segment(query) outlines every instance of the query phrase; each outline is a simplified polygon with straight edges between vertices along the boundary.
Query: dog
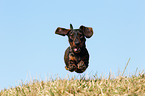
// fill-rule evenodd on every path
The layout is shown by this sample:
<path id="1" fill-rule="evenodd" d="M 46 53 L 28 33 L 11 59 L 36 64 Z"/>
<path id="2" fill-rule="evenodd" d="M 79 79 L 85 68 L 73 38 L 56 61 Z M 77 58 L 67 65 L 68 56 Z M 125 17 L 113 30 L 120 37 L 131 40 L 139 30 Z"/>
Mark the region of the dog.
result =
<path id="1" fill-rule="evenodd" d="M 85 42 L 86 40 L 86 38 L 90 38 L 93 34 L 93 29 L 90 27 L 86 27 L 82 25 L 79 29 L 73 29 L 73 27 L 71 23 L 70 25 L 70 29 L 63 28 L 59 27 L 56 29 L 55 34 L 62 35 L 60 36 L 65 36 L 67 35 L 68 37 L 70 46 L 66 49 L 64 57 L 65 65 L 66 63 L 65 69 L 70 71 L 71 72 L 75 71 L 75 72 L 79 73 L 83 73 L 87 68 L 89 63 L 89 54 L 86 48 Z"/>

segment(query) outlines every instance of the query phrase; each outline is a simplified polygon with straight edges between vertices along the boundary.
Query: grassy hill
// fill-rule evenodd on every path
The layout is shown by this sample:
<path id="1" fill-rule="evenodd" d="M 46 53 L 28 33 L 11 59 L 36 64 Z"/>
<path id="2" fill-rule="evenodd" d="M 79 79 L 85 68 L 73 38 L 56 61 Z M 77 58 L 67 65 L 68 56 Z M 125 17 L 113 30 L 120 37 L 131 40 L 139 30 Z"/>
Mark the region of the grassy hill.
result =
<path id="1" fill-rule="evenodd" d="M 121 95 L 138 96 L 145 96 L 145 74 L 141 73 L 142 74 L 138 74 L 138 76 L 133 75 L 133 76 L 128 77 L 122 76 L 118 76 L 114 78 L 109 77 L 109 78 L 106 79 L 101 77 L 102 78 L 98 78 L 97 75 L 90 79 L 85 79 L 87 78 L 83 77 L 80 79 L 76 79 L 72 77 L 73 78 L 67 79 L 58 79 L 47 81 L 36 81 L 30 82 L 26 84 L 22 84 L 14 88 L 7 89 L 3 90 L 1 90 L 0 95 L 1 96 L 115 96 Z"/>

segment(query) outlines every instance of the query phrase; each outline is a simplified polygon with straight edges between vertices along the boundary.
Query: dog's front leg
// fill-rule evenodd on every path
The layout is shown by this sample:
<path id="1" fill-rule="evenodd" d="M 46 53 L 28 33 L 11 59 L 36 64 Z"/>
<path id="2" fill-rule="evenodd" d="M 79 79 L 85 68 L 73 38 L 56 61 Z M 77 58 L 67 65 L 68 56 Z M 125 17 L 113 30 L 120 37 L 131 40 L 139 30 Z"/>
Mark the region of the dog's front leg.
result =
<path id="1" fill-rule="evenodd" d="M 74 61 L 70 60 L 69 63 L 70 61 L 68 68 L 68 70 L 72 72 L 76 70 L 77 67 Z"/>
<path id="2" fill-rule="evenodd" d="M 84 62 L 84 61 L 81 60 L 77 65 L 78 69 L 83 70 L 85 70 L 87 67 Z"/>
<path id="3" fill-rule="evenodd" d="M 71 71 L 72 72 L 76 70 L 77 68 L 75 58 L 73 55 L 74 54 L 69 54 L 69 57 L 68 66 L 64 68 L 67 68 L 65 69 Z"/>

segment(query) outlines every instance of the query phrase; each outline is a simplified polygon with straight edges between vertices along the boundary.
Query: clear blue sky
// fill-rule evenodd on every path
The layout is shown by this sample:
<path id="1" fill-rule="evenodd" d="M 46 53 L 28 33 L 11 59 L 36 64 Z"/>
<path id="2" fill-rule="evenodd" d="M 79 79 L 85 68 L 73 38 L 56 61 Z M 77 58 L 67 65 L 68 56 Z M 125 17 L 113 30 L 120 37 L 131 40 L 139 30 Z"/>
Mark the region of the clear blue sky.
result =
<path id="1" fill-rule="evenodd" d="M 69 28 L 69 25 L 71 22 L 76 30 L 81 25 L 92 27 L 94 31 L 94 35 L 86 41 L 87 48 L 90 54 L 90 64 L 88 68 L 84 74 L 93 74 L 97 73 L 99 75 L 103 73 L 104 75 L 110 72 L 117 74 L 119 70 L 122 72 L 129 58 L 131 58 L 130 62 L 125 73 L 126 74 L 135 73 L 136 68 L 138 68 L 138 71 L 142 71 L 145 67 L 145 0 L 0 0 L 0 89 L 7 88 L 18 85 L 21 80 L 24 82 L 28 80 L 37 78 L 40 79 L 45 80 L 46 77 L 58 75 L 60 77 L 65 77 L 67 74 L 72 76 L 74 75 L 78 76 L 78 74 L 69 72 L 65 70 L 64 66 L 65 66 L 63 59 L 65 49 L 69 46 L 68 42 L 67 37 L 65 37 L 54 34 L 57 27 L 62 27 Z"/>

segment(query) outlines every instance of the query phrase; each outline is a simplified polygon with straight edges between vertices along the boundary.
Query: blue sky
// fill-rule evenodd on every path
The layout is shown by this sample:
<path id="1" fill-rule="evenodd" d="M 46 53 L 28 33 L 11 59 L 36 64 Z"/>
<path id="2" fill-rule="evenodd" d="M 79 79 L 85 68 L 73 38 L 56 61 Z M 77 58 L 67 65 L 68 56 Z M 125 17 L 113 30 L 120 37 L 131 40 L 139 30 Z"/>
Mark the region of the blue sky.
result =
<path id="1" fill-rule="evenodd" d="M 57 27 L 69 28 L 69 24 L 72 23 L 75 29 L 79 28 L 81 24 L 82 25 L 93 28 L 94 34 L 91 38 L 87 39 L 86 45 L 88 50 L 90 54 L 90 63 L 88 68 L 84 74 L 88 74 L 91 75 L 96 73 L 99 75 L 103 73 L 104 75 L 109 73 L 110 71 L 116 75 L 117 75 L 119 70 L 122 72 L 129 58 L 131 59 L 127 68 L 125 74 L 134 74 L 138 67 L 138 72 L 143 70 L 145 67 L 145 9 L 145 0 L 75 0 L 71 1 L 67 0 L 6 0 L 0 0 L 0 89 L 7 88 L 18 85 L 20 81 L 24 82 L 33 79 L 40 79 L 45 80 L 48 76 L 52 77 L 56 75 L 56 74 L 60 77 L 64 78 L 67 74 L 71 76 L 80 75 L 76 73 L 71 73 L 65 70 L 63 58 L 65 50 L 69 45 L 68 38 L 54 34 Z"/>

